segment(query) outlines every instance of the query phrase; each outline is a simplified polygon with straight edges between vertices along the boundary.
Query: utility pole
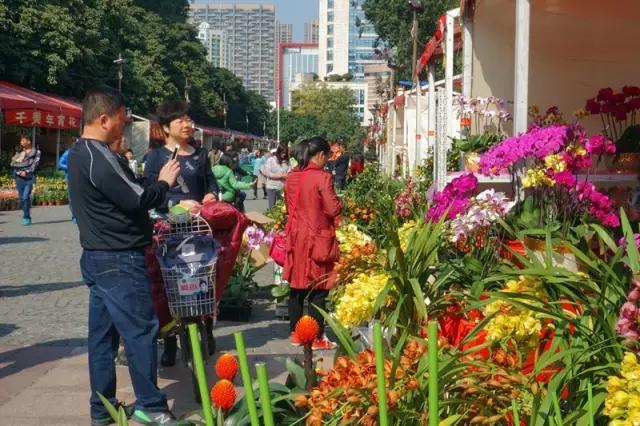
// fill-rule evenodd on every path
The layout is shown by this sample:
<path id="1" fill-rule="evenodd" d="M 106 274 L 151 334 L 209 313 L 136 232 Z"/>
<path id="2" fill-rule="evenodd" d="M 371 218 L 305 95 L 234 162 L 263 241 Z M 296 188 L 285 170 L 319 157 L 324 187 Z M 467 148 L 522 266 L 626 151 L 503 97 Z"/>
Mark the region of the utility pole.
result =
<path id="1" fill-rule="evenodd" d="M 245 115 L 246 127 L 246 131 L 248 134 L 249 130 L 249 122 L 248 111 L 245 110 Z"/>
<path id="2" fill-rule="evenodd" d="M 189 93 L 189 91 L 191 87 L 188 81 L 188 77 L 185 77 L 185 78 L 184 97 L 187 102 L 190 102 Z"/>
<path id="3" fill-rule="evenodd" d="M 124 60 L 121 53 L 120 52 L 118 58 L 112 62 L 118 66 L 118 89 L 120 93 L 122 93 L 122 89 L 123 69 L 123 65 L 125 61 Z"/>
<path id="4" fill-rule="evenodd" d="M 408 5 L 413 14 L 413 23 L 411 33 L 413 43 L 412 60 L 412 80 L 416 80 L 417 50 L 418 33 L 419 27 L 418 14 L 424 12 L 424 7 L 422 4 L 421 0 L 409 0 Z"/>
<path id="5" fill-rule="evenodd" d="M 225 130 L 227 127 L 227 106 L 226 97 L 226 93 L 223 93 L 223 109 L 224 125 Z"/>

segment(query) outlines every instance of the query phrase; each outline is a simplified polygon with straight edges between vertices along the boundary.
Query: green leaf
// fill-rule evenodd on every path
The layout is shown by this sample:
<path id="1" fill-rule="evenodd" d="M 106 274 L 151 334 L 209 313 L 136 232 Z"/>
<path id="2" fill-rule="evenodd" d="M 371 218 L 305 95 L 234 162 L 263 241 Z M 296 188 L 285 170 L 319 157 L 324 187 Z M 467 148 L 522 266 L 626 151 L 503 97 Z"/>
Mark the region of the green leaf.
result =
<path id="1" fill-rule="evenodd" d="M 296 363 L 291 359 L 287 357 L 286 363 L 286 367 L 293 380 L 297 388 L 302 389 L 307 389 L 306 382 L 306 378 L 304 368 L 300 365 Z"/>
<path id="2" fill-rule="evenodd" d="M 460 414 L 456 414 L 458 415 L 453 415 L 439 422 L 439 426 L 451 426 L 456 424 L 464 417 Z"/>
<path id="3" fill-rule="evenodd" d="M 115 407 L 99 392 L 97 392 L 97 394 L 102 403 L 112 419 L 117 422 L 119 418 L 119 414 Z"/>

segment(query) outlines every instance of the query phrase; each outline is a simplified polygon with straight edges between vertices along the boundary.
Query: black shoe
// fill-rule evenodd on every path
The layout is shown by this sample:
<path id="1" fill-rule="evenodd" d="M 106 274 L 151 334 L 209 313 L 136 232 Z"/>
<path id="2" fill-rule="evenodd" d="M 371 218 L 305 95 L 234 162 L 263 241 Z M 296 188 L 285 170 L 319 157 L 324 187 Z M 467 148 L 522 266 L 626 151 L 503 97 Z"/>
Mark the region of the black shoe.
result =
<path id="1" fill-rule="evenodd" d="M 132 415 L 131 420 L 139 424 L 147 426 L 173 426 L 183 424 L 183 422 L 176 420 L 175 416 L 169 411 L 159 412 L 150 412 L 136 409 Z"/>
<path id="2" fill-rule="evenodd" d="M 170 367 L 174 366 L 176 362 L 177 346 L 177 340 L 176 336 L 169 336 L 164 339 L 164 350 L 160 360 L 163 367 Z"/>

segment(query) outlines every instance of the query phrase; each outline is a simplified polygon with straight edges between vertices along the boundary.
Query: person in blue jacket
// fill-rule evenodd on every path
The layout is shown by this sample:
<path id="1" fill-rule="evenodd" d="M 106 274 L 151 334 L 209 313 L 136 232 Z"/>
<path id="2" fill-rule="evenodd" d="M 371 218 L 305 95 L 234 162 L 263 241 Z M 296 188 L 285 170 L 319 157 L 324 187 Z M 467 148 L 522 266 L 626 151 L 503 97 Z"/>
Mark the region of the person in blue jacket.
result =
<path id="1" fill-rule="evenodd" d="M 71 148 L 68 148 L 61 156 L 58 161 L 58 168 L 64 171 L 65 173 L 65 178 L 67 182 L 67 188 L 68 186 L 68 159 L 69 153 Z M 72 219 L 71 219 L 73 224 L 76 224 L 76 220 L 71 204 L 70 198 L 68 195 L 69 203 L 69 208 L 71 213 Z"/>

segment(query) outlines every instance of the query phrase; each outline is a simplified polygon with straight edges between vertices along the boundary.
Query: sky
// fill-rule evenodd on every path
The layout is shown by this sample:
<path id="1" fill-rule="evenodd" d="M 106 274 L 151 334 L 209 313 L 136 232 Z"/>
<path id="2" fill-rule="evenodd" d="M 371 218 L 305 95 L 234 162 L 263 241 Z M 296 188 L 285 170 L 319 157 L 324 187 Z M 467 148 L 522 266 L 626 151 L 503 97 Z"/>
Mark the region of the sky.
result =
<path id="1" fill-rule="evenodd" d="M 276 19 L 284 23 L 289 23 L 293 24 L 293 41 L 303 41 L 304 35 L 304 23 L 312 20 L 318 17 L 319 11 L 319 7 L 318 0 L 269 0 L 265 1 L 255 0 L 197 0 L 196 3 L 252 3 L 273 4 L 276 9 Z"/>

